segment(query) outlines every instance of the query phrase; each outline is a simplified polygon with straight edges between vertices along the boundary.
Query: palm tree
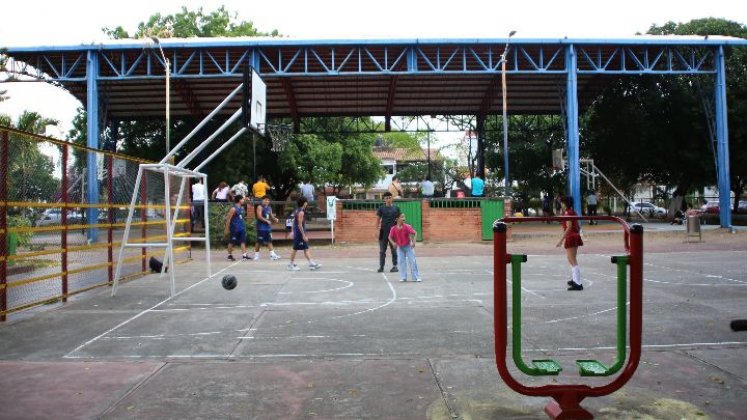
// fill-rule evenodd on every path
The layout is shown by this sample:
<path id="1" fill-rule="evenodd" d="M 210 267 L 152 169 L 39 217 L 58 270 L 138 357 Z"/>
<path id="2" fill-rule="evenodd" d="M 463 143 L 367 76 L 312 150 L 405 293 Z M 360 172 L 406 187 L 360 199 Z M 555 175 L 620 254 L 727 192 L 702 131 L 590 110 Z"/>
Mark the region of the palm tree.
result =
<path id="1" fill-rule="evenodd" d="M 10 138 L 8 173 L 9 201 L 29 202 L 50 201 L 59 182 L 53 178 L 54 164 L 51 158 L 39 150 L 39 143 L 21 134 L 11 133 Z M 53 119 L 46 118 L 35 112 L 25 111 L 14 124 L 8 115 L 0 115 L 0 124 L 25 132 L 35 134 L 44 134 L 47 125 L 55 125 L 59 122 Z"/>

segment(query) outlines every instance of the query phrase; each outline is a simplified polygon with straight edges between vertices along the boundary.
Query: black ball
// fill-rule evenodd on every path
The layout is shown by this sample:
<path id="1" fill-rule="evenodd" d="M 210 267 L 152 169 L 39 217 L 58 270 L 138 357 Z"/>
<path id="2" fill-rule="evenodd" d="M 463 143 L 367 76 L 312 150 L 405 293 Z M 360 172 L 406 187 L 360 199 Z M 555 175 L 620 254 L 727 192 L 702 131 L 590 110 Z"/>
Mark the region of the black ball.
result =
<path id="1" fill-rule="evenodd" d="M 230 275 L 225 275 L 222 279 L 222 284 L 223 288 L 227 290 L 231 290 L 235 288 L 237 285 L 237 281 L 236 276 L 228 274 Z"/>

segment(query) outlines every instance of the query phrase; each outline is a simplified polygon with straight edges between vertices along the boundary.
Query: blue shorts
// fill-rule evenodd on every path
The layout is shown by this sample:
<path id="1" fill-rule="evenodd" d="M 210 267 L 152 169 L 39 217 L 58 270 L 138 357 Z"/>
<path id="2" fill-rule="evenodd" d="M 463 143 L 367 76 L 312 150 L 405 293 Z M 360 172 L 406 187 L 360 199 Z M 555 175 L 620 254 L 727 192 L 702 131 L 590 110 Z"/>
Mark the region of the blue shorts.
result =
<path id="1" fill-rule="evenodd" d="M 257 233 L 257 242 L 261 244 L 267 244 L 272 243 L 272 235 L 271 231 L 262 231 L 258 230 Z"/>
<path id="2" fill-rule="evenodd" d="M 246 244 L 246 231 L 244 230 L 237 230 L 235 231 L 231 231 L 230 233 L 229 242 L 234 245 L 237 245 Z"/>
<path id="3" fill-rule="evenodd" d="M 304 241 L 302 235 L 295 235 L 294 233 L 293 242 L 293 249 L 296 250 L 307 250 L 309 247 L 308 242 Z"/>

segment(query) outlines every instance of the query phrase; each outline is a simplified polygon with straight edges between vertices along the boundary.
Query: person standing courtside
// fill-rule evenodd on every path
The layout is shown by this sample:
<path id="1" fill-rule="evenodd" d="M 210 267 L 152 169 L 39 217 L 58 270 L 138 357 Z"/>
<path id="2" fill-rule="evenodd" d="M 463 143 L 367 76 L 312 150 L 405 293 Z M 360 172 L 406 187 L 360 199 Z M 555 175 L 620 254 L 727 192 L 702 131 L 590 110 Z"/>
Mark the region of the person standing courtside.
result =
<path id="1" fill-rule="evenodd" d="M 586 199 L 587 207 L 587 214 L 590 216 L 597 216 L 597 210 L 598 200 L 597 196 L 594 191 L 595 190 L 590 190 L 588 195 Z M 592 220 L 589 223 L 590 225 L 599 224 L 593 220 Z"/>
<path id="2" fill-rule="evenodd" d="M 193 230 L 196 222 L 198 221 L 202 224 L 204 229 L 204 213 L 205 187 L 203 183 L 202 178 L 198 178 L 192 186 L 192 218 L 191 225 Z"/>
<path id="3" fill-rule="evenodd" d="M 238 183 L 232 186 L 230 191 L 231 193 L 234 197 L 239 195 L 245 198 L 245 200 L 248 196 L 248 187 L 242 178 Z"/>
<path id="4" fill-rule="evenodd" d="M 220 202 L 226 202 L 229 200 L 230 190 L 227 183 L 225 181 L 221 181 L 216 189 L 212 193 L 212 200 Z"/>
<path id="5" fill-rule="evenodd" d="M 271 187 L 266 181 L 264 175 L 260 175 L 258 180 L 253 184 L 252 189 L 252 193 L 255 200 L 262 199 L 267 195 L 268 191 Z"/>
<path id="6" fill-rule="evenodd" d="M 423 197 L 428 198 L 432 198 L 434 195 L 435 190 L 435 186 L 430 177 L 428 176 L 422 181 L 421 186 L 422 193 Z"/>
<path id="7" fill-rule="evenodd" d="M 398 267 L 397 265 L 398 259 L 396 251 L 394 247 L 389 241 L 389 234 L 401 212 L 399 208 L 393 204 L 392 192 L 386 192 L 383 194 L 384 204 L 377 209 L 377 225 L 379 245 L 379 267 L 378 272 L 383 272 L 385 264 L 387 247 L 389 247 L 392 257 L 393 266 L 389 272 L 398 272 Z"/>
<path id="8" fill-rule="evenodd" d="M 480 176 L 476 176 L 472 178 L 471 187 L 471 192 L 473 197 L 483 197 L 484 195 L 484 182 Z"/>
<path id="9" fill-rule="evenodd" d="M 400 182 L 398 175 L 394 175 L 390 184 L 388 187 L 388 191 L 394 199 L 398 198 L 402 198 L 403 194 L 403 189 Z"/>

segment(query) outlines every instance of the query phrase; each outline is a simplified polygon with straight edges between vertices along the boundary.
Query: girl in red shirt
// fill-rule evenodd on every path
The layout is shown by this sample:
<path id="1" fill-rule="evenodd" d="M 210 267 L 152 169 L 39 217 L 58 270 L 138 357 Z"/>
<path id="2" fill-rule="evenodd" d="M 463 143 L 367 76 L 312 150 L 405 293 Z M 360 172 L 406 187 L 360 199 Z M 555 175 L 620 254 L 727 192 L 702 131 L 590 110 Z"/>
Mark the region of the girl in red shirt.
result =
<path id="1" fill-rule="evenodd" d="M 571 267 L 571 280 L 567 281 L 569 291 L 579 291 L 583 290 L 583 286 L 581 282 L 581 275 L 577 260 L 577 255 L 578 247 L 583 246 L 583 241 L 581 237 L 579 225 L 577 220 L 562 221 L 563 233 L 556 246 L 558 247 L 563 243 L 566 250 L 567 259 Z M 563 216 L 578 216 L 573 207 L 573 198 L 569 196 L 564 198 L 562 202 L 564 209 Z"/>
<path id="2" fill-rule="evenodd" d="M 414 249 L 416 241 L 416 232 L 411 225 L 405 223 L 405 217 L 404 213 L 400 213 L 396 220 L 396 225 L 391 228 L 388 237 L 389 241 L 396 249 L 398 257 L 400 278 L 401 282 L 407 282 L 407 267 L 409 262 L 412 274 L 412 277 L 415 282 L 421 282 L 421 280 L 417 265 Z"/>

